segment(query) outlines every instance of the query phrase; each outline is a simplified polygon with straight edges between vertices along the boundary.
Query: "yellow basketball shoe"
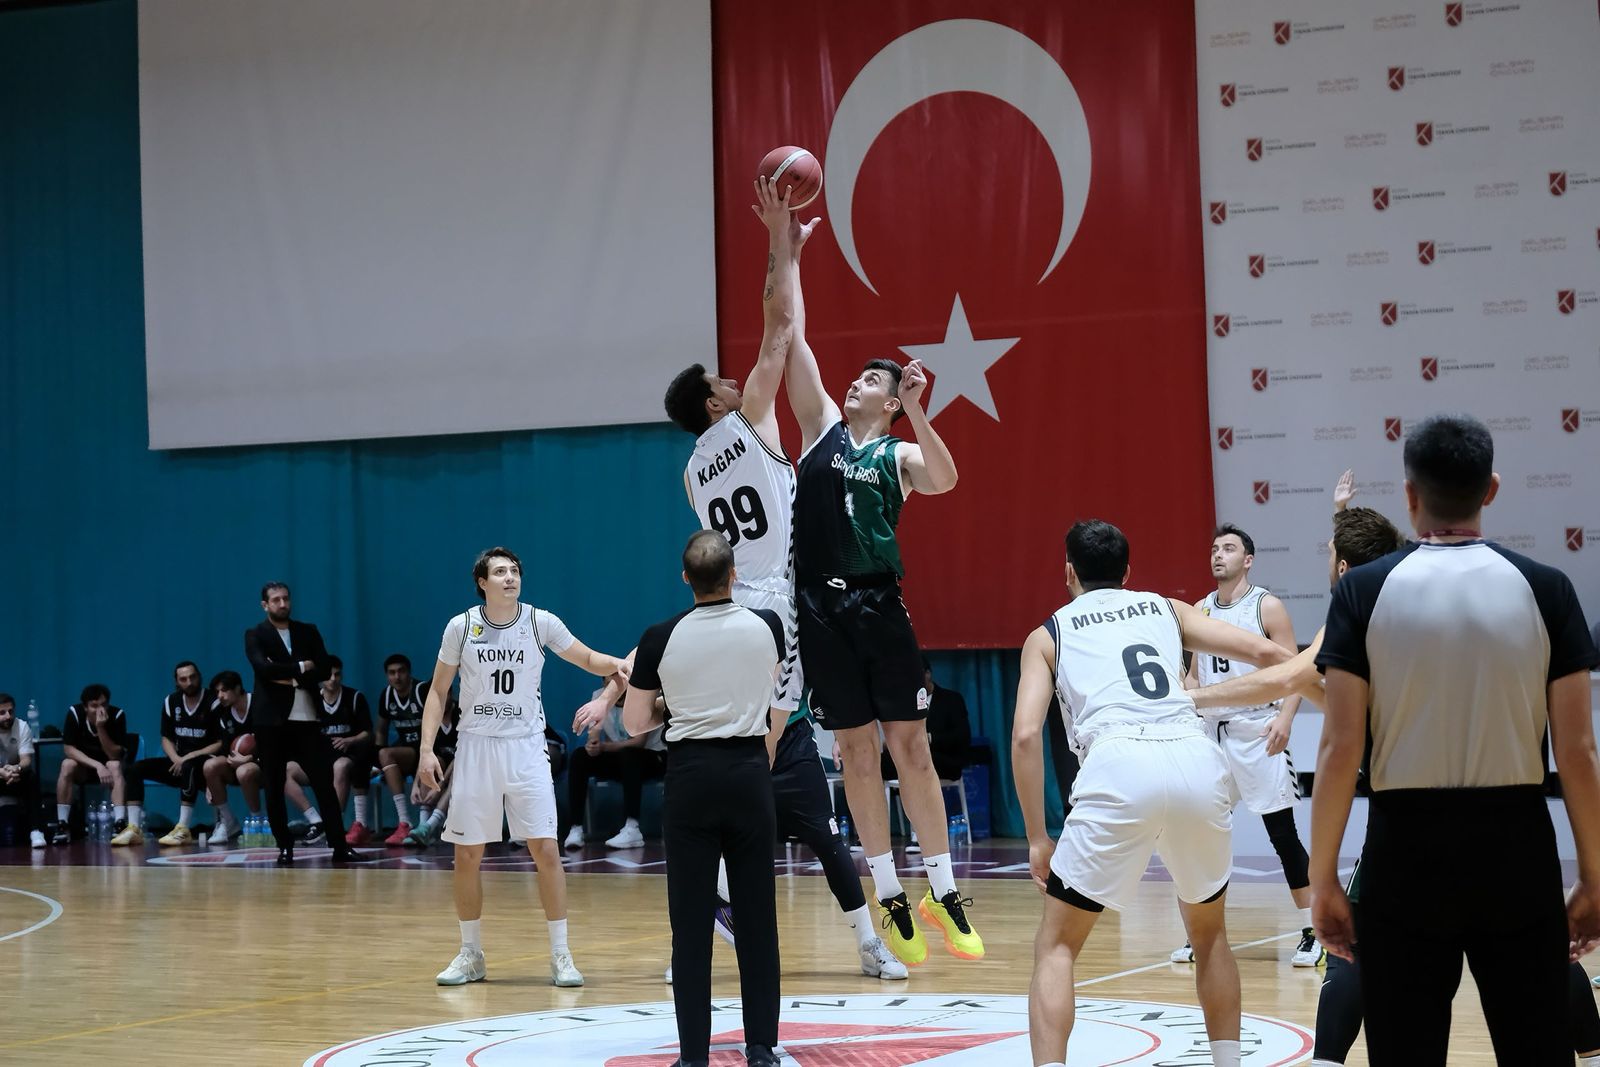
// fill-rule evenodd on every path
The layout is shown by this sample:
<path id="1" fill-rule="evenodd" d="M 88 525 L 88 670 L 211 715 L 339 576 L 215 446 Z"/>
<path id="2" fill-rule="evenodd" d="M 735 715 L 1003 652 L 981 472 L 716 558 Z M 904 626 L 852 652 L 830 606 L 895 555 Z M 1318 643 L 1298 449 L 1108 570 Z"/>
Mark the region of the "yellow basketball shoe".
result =
<path id="1" fill-rule="evenodd" d="M 919 912 L 926 921 L 939 927 L 944 936 L 947 950 L 957 957 L 970 960 L 982 959 L 986 953 L 983 942 L 965 915 L 964 908 L 972 903 L 970 898 L 963 900 L 957 891 L 952 891 L 939 900 L 934 899 L 931 888 L 919 904 Z"/>
<path id="2" fill-rule="evenodd" d="M 928 949 L 926 939 L 914 920 L 906 894 L 902 892 L 893 897 L 880 900 L 879 905 L 888 945 L 895 956 L 908 966 L 917 966 L 926 961 Z"/>
<path id="3" fill-rule="evenodd" d="M 136 825 L 131 823 L 110 840 L 110 845 L 117 847 L 144 845 L 145 838 L 140 828 Z"/>

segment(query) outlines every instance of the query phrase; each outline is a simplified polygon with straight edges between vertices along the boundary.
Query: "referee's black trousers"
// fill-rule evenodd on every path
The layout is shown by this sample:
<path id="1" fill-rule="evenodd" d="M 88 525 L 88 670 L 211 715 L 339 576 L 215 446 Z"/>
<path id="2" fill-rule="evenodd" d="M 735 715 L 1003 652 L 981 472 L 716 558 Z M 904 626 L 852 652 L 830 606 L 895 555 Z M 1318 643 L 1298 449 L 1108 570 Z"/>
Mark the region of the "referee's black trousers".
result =
<path id="1" fill-rule="evenodd" d="M 266 794 L 265 809 L 278 848 L 291 848 L 294 841 L 288 822 L 284 791 L 288 762 L 297 762 L 305 772 L 313 789 L 328 841 L 336 848 L 341 847 L 345 836 L 341 805 L 334 787 L 332 769 L 335 752 L 317 722 L 291 720 L 274 726 L 258 726 L 255 731 L 258 759 L 262 766 Z M 352 788 L 364 788 L 364 783 L 358 783 Z"/>
<path id="2" fill-rule="evenodd" d="M 775 902 L 774 846 L 776 823 L 772 780 L 763 738 L 674 742 L 669 748 L 662 828 L 667 855 L 668 907 L 673 936 L 673 997 L 682 1060 L 708 1060 L 711 1029 L 711 966 L 718 860 L 725 857 L 732 899 L 738 902 L 736 951 L 739 965 L 745 1040 L 750 1045 L 777 1046 L 780 965 Z"/>
<path id="3" fill-rule="evenodd" d="M 1369 1059 L 1373 1067 L 1445 1067 L 1452 1006 L 1465 959 L 1476 983 L 1498 1063 L 1506 1067 L 1571 1067 L 1573 1052 L 1569 1037 L 1567 929 L 1561 871 L 1553 827 L 1541 786 L 1495 788 L 1388 790 L 1372 794 L 1361 868 L 1360 906 L 1355 910 Z"/>

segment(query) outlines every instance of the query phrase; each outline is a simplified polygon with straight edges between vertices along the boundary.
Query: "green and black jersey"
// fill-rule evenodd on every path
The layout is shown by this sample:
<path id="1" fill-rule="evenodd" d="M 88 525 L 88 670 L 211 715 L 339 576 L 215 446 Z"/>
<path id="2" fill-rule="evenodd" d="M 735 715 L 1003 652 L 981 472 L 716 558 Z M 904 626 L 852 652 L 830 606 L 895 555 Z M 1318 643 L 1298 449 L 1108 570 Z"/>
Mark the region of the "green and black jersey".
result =
<path id="1" fill-rule="evenodd" d="M 904 442 L 892 436 L 881 436 L 857 446 L 842 418 L 819 437 L 799 461 L 794 521 L 796 572 L 800 584 L 815 583 L 828 578 L 891 574 L 900 578 L 904 572 L 895 532 L 905 496 L 898 469 L 898 449 Z"/>

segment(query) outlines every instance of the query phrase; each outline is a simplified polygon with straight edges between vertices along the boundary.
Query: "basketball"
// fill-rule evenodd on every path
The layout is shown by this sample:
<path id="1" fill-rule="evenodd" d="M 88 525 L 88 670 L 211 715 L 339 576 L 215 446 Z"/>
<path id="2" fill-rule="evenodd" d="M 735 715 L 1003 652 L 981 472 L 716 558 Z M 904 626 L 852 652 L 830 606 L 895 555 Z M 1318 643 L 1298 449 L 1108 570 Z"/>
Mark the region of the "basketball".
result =
<path id="1" fill-rule="evenodd" d="M 232 747 L 232 752 L 237 755 L 248 756 L 254 753 L 256 746 L 253 733 L 246 733 L 238 736 L 234 741 Z"/>
<path id="2" fill-rule="evenodd" d="M 810 151 L 796 146 L 783 146 L 770 151 L 762 160 L 757 175 L 774 180 L 780 196 L 786 191 L 790 191 L 790 210 L 796 210 L 805 207 L 818 195 L 822 186 L 823 175 L 820 163 Z"/>

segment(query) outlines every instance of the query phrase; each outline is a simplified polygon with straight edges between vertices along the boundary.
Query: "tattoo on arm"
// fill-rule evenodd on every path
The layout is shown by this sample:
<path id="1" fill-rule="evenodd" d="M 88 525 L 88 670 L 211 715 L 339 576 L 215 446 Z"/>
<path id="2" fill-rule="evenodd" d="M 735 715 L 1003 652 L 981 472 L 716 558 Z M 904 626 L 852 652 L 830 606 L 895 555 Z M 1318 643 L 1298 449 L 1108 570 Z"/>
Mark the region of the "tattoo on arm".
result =
<path id="1" fill-rule="evenodd" d="M 767 301 L 771 299 L 774 291 L 773 285 L 770 282 L 766 287 L 763 294 L 763 301 Z"/>
<path id="2" fill-rule="evenodd" d="M 774 271 L 776 262 L 775 253 L 769 252 L 767 273 L 771 275 Z"/>

